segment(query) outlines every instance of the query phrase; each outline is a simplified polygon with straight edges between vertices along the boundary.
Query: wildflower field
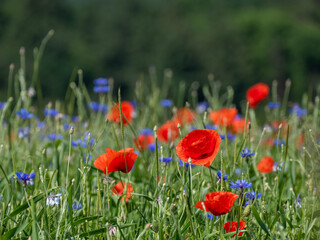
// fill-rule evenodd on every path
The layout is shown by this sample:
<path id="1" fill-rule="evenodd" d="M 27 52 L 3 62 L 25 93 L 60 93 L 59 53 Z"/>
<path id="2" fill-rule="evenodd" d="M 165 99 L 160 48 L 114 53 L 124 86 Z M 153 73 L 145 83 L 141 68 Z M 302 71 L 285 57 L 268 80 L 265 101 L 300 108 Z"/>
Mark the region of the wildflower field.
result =
<path id="1" fill-rule="evenodd" d="M 283 98 L 278 98 L 276 81 L 270 86 L 258 82 L 250 88 L 237 109 L 233 101 L 236 91 L 229 87 L 224 92 L 219 84 L 210 74 L 207 84 L 191 91 L 179 83 L 174 95 L 168 93 L 173 81 L 172 72 L 168 70 L 160 78 L 153 68 L 150 73 L 137 81 L 133 99 L 128 99 L 121 94 L 121 89 L 114 89 L 113 84 L 118 79 L 104 78 L 93 79 L 95 87 L 88 89 L 83 82 L 82 69 L 71 78 L 65 101 L 49 102 L 43 110 L 37 102 L 37 96 L 40 92 L 38 70 L 44 45 L 36 53 L 33 78 L 27 79 L 23 53 L 21 53 L 21 65 L 16 67 L 10 66 L 8 96 L 6 101 L 0 104 L 0 239 L 219 239 L 320 239 L 319 218 L 320 214 L 318 185 L 320 166 L 320 135 L 319 96 L 303 95 L 300 103 L 288 102 L 291 81 L 287 81 Z M 204 95 L 205 101 L 198 101 L 198 95 Z"/>

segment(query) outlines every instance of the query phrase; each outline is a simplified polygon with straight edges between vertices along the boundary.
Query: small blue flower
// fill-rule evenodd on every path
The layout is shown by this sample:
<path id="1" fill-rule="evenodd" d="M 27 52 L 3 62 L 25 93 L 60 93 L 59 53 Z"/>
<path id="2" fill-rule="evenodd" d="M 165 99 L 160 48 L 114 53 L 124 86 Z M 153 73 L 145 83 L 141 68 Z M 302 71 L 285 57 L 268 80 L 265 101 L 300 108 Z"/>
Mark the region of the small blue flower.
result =
<path id="1" fill-rule="evenodd" d="M 162 99 L 160 102 L 161 106 L 168 108 L 172 106 L 172 101 L 168 99 Z"/>
<path id="2" fill-rule="evenodd" d="M 217 130 L 217 126 L 215 125 L 205 124 L 207 130 L 208 129 Z M 227 135 L 228 137 L 228 134 Z"/>
<path id="3" fill-rule="evenodd" d="M 64 123 L 63 126 L 64 130 L 67 130 L 65 131 L 70 130 L 70 124 L 68 123 Z"/>
<path id="4" fill-rule="evenodd" d="M 233 135 L 229 133 L 227 133 L 227 140 L 232 141 L 235 139 L 236 135 Z M 221 138 L 221 140 L 225 140 L 225 134 L 219 134 Z"/>
<path id="5" fill-rule="evenodd" d="M 40 121 L 40 122 L 37 123 L 37 127 L 40 129 L 44 129 L 46 125 L 45 123 Z"/>
<path id="6" fill-rule="evenodd" d="M 106 78 L 98 78 L 94 80 L 94 85 L 103 86 L 103 85 L 107 85 L 108 83 L 108 79 Z"/>
<path id="7" fill-rule="evenodd" d="M 23 108 L 19 111 L 17 111 L 17 115 L 23 119 L 31 119 L 33 118 L 33 114 L 28 112 L 25 108 Z"/>
<path id="8" fill-rule="evenodd" d="M 159 161 L 162 161 L 164 163 L 168 163 L 172 161 L 172 157 L 162 157 L 164 158 L 159 158 Z"/>
<path id="9" fill-rule="evenodd" d="M 207 213 L 207 218 L 212 221 L 212 220 L 216 220 L 217 218 L 218 217 L 214 215 L 209 213 L 208 215 Z"/>
<path id="10" fill-rule="evenodd" d="M 228 176 L 227 173 L 224 173 L 223 176 L 223 181 L 227 181 L 228 180 Z M 217 173 L 217 177 L 219 180 L 220 182 L 221 180 L 221 171 L 220 169 Z"/>
<path id="11" fill-rule="evenodd" d="M 130 102 L 134 108 L 136 108 L 138 104 L 136 100 L 132 100 L 134 101 L 130 101 Z"/>
<path id="12" fill-rule="evenodd" d="M 140 132 L 141 135 L 153 135 L 153 130 L 149 128 L 144 128 L 146 129 L 141 129 Z"/>
<path id="13" fill-rule="evenodd" d="M 289 113 L 291 114 L 295 114 L 296 116 L 300 118 L 301 117 L 305 115 L 307 115 L 307 110 L 305 109 L 300 108 L 299 104 L 294 104 L 292 108 L 290 110 L 289 108 Z"/>
<path id="14" fill-rule="evenodd" d="M 24 128 L 19 128 L 18 131 L 18 135 L 19 139 L 26 138 L 28 138 L 30 135 L 30 128 L 28 127 Z"/>
<path id="15" fill-rule="evenodd" d="M 77 210 L 81 209 L 82 205 L 81 203 L 77 204 L 73 203 L 75 204 L 72 204 L 72 208 L 75 210 Z"/>
<path id="16" fill-rule="evenodd" d="M 235 170 L 235 174 L 238 176 L 242 176 L 240 175 L 244 172 L 243 171 L 237 168 Z"/>
<path id="17" fill-rule="evenodd" d="M 94 86 L 94 89 L 93 89 L 95 93 L 105 93 L 109 91 L 109 86 Z"/>
<path id="18" fill-rule="evenodd" d="M 295 199 L 295 203 L 297 208 L 302 208 L 301 202 L 302 204 L 302 199 L 300 197 L 300 192 L 297 196 L 296 201 Z"/>
<path id="19" fill-rule="evenodd" d="M 280 171 L 283 164 L 282 162 L 279 166 L 279 163 L 278 162 L 274 162 L 273 167 L 273 171 L 275 172 Z"/>
<path id="20" fill-rule="evenodd" d="M 242 158 L 249 158 L 255 155 L 255 153 L 250 151 L 252 150 L 251 149 L 245 148 L 246 149 L 242 150 L 241 155 Z"/>
<path id="21" fill-rule="evenodd" d="M 57 116 L 59 113 L 58 111 L 54 109 L 50 109 L 46 108 L 44 111 L 44 115 L 46 116 L 53 117 Z"/>
<path id="22" fill-rule="evenodd" d="M 155 143 L 152 143 L 148 145 L 149 152 L 150 151 L 154 152 L 156 150 Z M 158 145 L 158 151 L 160 148 L 159 143 Z"/>
<path id="23" fill-rule="evenodd" d="M 97 102 L 90 102 L 87 106 L 92 110 L 96 112 L 100 112 L 99 111 L 106 113 L 107 111 L 107 105 L 105 104 L 101 104 Z"/>
<path id="24" fill-rule="evenodd" d="M 83 157 L 84 163 L 90 162 L 89 161 L 92 159 L 92 155 L 91 154 L 87 157 L 86 153 L 83 153 Z"/>
<path id="25" fill-rule="evenodd" d="M 52 141 L 56 141 L 58 139 L 62 139 L 63 138 L 62 135 L 53 133 L 51 134 L 50 134 L 47 136 L 48 140 Z"/>
<path id="26" fill-rule="evenodd" d="M 196 112 L 201 113 L 205 112 L 210 106 L 208 102 L 204 101 L 203 102 L 199 102 L 197 105 L 196 110 Z"/>
<path id="27" fill-rule="evenodd" d="M 72 122 L 78 122 L 80 118 L 79 116 L 72 116 L 71 119 Z"/>
<path id="28" fill-rule="evenodd" d="M 0 102 L 0 110 L 4 109 L 6 105 L 6 102 Z"/>
<path id="29" fill-rule="evenodd" d="M 180 159 L 179 160 L 179 166 L 185 166 L 187 169 L 189 167 L 189 163 L 187 163 L 183 161 Z M 191 164 L 191 167 L 195 166 L 193 165 L 195 164 Z"/>
<path id="30" fill-rule="evenodd" d="M 281 145 L 285 145 L 285 140 L 275 139 L 274 142 L 274 146 L 282 147 L 281 146 Z"/>
<path id="31" fill-rule="evenodd" d="M 261 198 L 262 196 L 262 194 L 260 192 L 256 193 L 255 191 L 251 191 L 251 192 L 246 193 L 246 196 L 247 198 L 252 200 Z"/>
<path id="32" fill-rule="evenodd" d="M 36 173 L 31 172 L 30 174 L 18 172 L 16 172 L 17 179 L 21 181 L 23 181 L 23 183 L 29 185 L 33 185 L 33 183 L 32 179 L 34 179 L 36 175 L 34 174 Z"/>
<path id="33" fill-rule="evenodd" d="M 60 193 L 58 194 L 52 194 L 48 195 L 46 203 L 47 206 L 50 206 L 59 205 L 61 195 L 63 194 Z"/>
<path id="34" fill-rule="evenodd" d="M 252 187 L 252 183 L 250 183 L 244 180 L 237 180 L 234 184 L 231 180 L 230 184 L 230 188 L 233 189 L 237 189 L 250 188 Z"/>
<path id="35" fill-rule="evenodd" d="M 269 102 L 268 104 L 268 108 L 272 109 L 279 108 L 280 107 L 280 103 L 278 102 Z"/>

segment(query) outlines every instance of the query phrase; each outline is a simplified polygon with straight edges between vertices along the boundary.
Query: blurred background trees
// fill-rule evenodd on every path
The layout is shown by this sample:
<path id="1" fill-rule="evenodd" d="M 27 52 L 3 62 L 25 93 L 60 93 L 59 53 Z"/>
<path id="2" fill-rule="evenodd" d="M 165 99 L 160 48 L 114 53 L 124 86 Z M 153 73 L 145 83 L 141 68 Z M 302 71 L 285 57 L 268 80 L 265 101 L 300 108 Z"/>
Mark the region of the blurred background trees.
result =
<path id="1" fill-rule="evenodd" d="M 173 1 L 165 0 L 136 0 L 132 1 L 118 0 L 23 0 L 1 0 L 0 8 L 0 100 L 5 100 L 6 96 L 9 64 L 14 63 L 19 67 L 19 48 L 24 45 L 26 52 L 28 81 L 30 82 L 33 58 L 33 48 L 40 45 L 41 40 L 50 29 L 55 29 L 55 34 L 48 44 L 40 68 L 40 77 L 44 95 L 48 99 L 63 98 L 67 88 L 72 71 L 76 67 L 83 69 L 85 83 L 91 88 L 93 79 L 100 77 L 114 77 L 116 86 L 122 86 L 124 95 L 130 98 L 133 93 L 132 88 L 141 74 L 148 74 L 149 66 L 155 66 L 160 77 L 164 69 L 168 68 L 172 69 L 175 83 L 186 81 L 189 85 L 196 80 L 201 84 L 207 81 L 208 74 L 213 73 L 216 79 L 222 80 L 223 86 L 232 85 L 236 91 L 236 101 L 244 98 L 246 89 L 255 82 L 262 81 L 269 84 L 276 78 L 279 82 L 279 92 L 283 91 L 285 79 L 291 78 L 292 82 L 291 100 L 300 101 L 303 92 L 312 92 L 319 81 L 320 67 L 320 3 L 315 0 L 256 1 L 252 0 L 239 1 L 235 0 L 222 1 L 218 0 L 204 1 L 182 0 Z"/>

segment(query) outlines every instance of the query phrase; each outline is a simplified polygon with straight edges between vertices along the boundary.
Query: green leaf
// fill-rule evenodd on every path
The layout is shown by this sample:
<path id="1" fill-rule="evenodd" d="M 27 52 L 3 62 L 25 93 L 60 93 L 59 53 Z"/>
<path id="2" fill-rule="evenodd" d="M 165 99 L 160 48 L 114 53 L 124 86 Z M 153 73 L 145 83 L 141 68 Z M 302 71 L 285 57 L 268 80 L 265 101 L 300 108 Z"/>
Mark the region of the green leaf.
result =
<path id="1" fill-rule="evenodd" d="M 7 222 L 9 219 L 17 215 L 27 209 L 29 206 L 27 202 L 25 202 L 25 203 L 14 209 L 3 221 L 3 223 Z M 33 199 L 34 203 L 36 203 L 42 199 L 43 199 L 45 195 L 44 193 L 40 193 L 40 194 L 36 196 L 31 199 L 32 201 Z"/>
<path id="2" fill-rule="evenodd" d="M 316 210 L 313 214 L 313 218 L 317 218 L 320 217 L 320 210 Z"/>
<path id="3" fill-rule="evenodd" d="M 91 236 L 101 234 L 106 232 L 107 230 L 107 228 L 102 228 L 95 230 L 86 232 L 79 235 L 79 238 L 82 238 Z"/>
<path id="4" fill-rule="evenodd" d="M 269 231 L 267 227 L 261 219 L 258 212 L 257 211 L 253 205 L 252 208 L 252 212 L 256 220 L 260 226 L 265 232 L 269 237 L 270 235 Z"/>
<path id="5" fill-rule="evenodd" d="M 25 222 L 19 226 L 11 229 L 4 233 L 3 237 L 2 235 L 2 240 L 12 239 L 12 238 L 24 230 L 27 226 L 29 227 L 32 223 L 34 221 L 28 222 L 27 221 Z"/>

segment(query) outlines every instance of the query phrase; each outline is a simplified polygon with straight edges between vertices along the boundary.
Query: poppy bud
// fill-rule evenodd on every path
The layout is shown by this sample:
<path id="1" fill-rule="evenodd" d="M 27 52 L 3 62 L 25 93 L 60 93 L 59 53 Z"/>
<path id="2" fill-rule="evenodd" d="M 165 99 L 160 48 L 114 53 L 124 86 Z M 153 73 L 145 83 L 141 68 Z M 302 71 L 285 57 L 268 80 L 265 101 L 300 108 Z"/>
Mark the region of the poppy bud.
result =
<path id="1" fill-rule="evenodd" d="M 243 215 L 244 217 L 248 217 L 250 215 L 251 211 L 251 205 L 250 204 L 246 206 L 244 210 Z"/>
<path id="2" fill-rule="evenodd" d="M 158 222 L 157 221 L 153 221 L 152 224 L 152 230 L 157 233 L 158 233 L 159 229 Z"/>
<path id="3" fill-rule="evenodd" d="M 74 132 L 74 128 L 75 127 L 71 126 L 69 132 L 69 133 L 71 136 Z"/>
<path id="4" fill-rule="evenodd" d="M 171 210 L 174 214 L 175 212 L 176 214 L 177 208 L 176 204 L 171 204 Z"/>

